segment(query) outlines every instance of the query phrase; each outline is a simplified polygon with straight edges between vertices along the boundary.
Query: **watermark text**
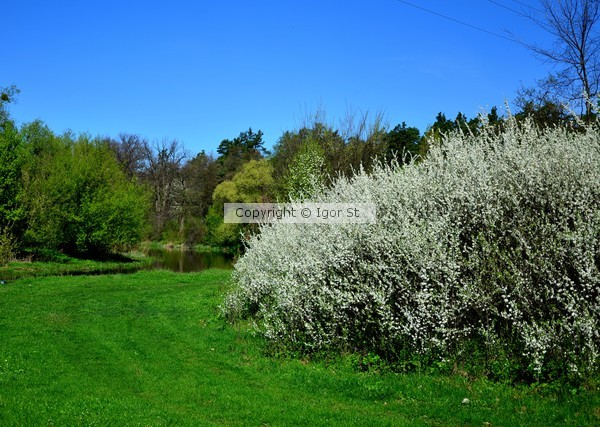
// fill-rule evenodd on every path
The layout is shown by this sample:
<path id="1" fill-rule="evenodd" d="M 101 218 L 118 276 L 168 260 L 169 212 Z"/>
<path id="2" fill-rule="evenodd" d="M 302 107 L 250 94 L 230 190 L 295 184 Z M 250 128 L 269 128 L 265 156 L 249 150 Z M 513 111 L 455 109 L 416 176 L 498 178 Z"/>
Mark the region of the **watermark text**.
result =
<path id="1" fill-rule="evenodd" d="M 313 223 L 324 224 L 363 223 L 376 223 L 376 208 L 374 204 L 362 203 L 224 203 L 224 223 L 257 223 L 261 224 L 270 223 L 305 224 Z"/>

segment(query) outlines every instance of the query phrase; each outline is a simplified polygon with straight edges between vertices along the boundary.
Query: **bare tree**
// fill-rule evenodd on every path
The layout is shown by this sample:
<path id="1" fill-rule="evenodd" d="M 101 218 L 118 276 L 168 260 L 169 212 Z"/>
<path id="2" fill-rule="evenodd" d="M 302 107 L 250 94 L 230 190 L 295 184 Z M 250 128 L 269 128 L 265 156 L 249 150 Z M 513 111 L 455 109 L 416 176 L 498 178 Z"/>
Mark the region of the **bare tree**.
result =
<path id="1" fill-rule="evenodd" d="M 133 134 L 120 133 L 118 139 L 107 138 L 105 141 L 113 152 L 116 158 L 126 175 L 130 178 L 141 176 L 145 169 L 144 163 L 146 154 L 145 150 L 149 143 L 137 135 Z"/>
<path id="2" fill-rule="evenodd" d="M 600 42 L 597 26 L 600 16 L 600 0 L 541 0 L 542 9 L 529 9 L 540 11 L 541 15 L 528 12 L 529 18 L 542 28 L 554 36 L 554 45 L 548 48 L 535 45 L 527 45 L 531 50 L 539 56 L 556 66 L 558 70 L 540 82 L 540 86 L 543 90 L 568 102 L 580 106 L 588 118 L 592 111 L 592 105 L 589 101 L 598 94 L 600 79 L 599 56 Z"/>
<path id="3" fill-rule="evenodd" d="M 372 117 L 368 111 L 357 113 L 348 109 L 344 118 L 340 120 L 339 128 L 340 133 L 346 144 L 344 152 L 345 156 L 345 163 L 341 172 L 348 176 L 352 175 L 362 167 L 369 173 L 378 159 L 382 160 L 385 156 L 384 140 L 387 132 L 387 123 L 383 112 L 376 112 Z"/>
<path id="4" fill-rule="evenodd" d="M 176 140 L 164 140 L 150 144 L 144 141 L 144 160 L 146 164 L 145 177 L 147 181 L 153 189 L 155 222 L 154 227 L 156 236 L 160 236 L 168 220 L 173 219 L 173 211 L 176 207 L 176 200 L 183 184 L 181 182 L 181 170 L 184 159 L 188 156 L 182 144 Z"/>

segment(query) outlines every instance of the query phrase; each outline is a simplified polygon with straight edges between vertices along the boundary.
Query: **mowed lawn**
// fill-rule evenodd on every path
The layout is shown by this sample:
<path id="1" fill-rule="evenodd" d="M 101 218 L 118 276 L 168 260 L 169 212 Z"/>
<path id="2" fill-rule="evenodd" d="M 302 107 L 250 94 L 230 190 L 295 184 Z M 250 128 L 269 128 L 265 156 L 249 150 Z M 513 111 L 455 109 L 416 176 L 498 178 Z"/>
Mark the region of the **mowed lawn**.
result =
<path id="1" fill-rule="evenodd" d="M 213 270 L 200 273 L 181 274 L 164 271 L 146 271 L 128 275 L 53 277 L 17 280 L 0 286 L 0 426 L 58 425 L 157 425 L 395 425 L 594 425 L 600 423 L 600 400 L 597 393 L 586 391 L 554 393 L 539 387 L 512 387 L 453 375 L 360 373 L 346 358 L 327 363 L 268 357 L 262 343 L 243 327 L 232 327 L 219 317 L 218 305 L 228 287 L 229 272 Z M 461 404 L 466 397 L 471 403 Z"/>

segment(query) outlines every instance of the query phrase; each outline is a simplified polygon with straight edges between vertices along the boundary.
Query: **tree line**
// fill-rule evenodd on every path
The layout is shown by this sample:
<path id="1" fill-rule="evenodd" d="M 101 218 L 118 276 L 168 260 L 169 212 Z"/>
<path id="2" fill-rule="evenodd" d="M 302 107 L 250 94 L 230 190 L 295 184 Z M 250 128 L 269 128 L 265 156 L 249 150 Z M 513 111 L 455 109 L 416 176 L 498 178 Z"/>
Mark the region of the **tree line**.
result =
<path id="1" fill-rule="evenodd" d="M 485 121 L 501 128 L 504 121 L 495 107 L 486 115 L 468 119 L 462 112 L 450 120 L 441 112 L 424 134 L 403 122 L 393 127 L 385 125 L 381 114 L 349 116 L 336 127 L 327 123 L 323 115 L 317 114 L 295 130 L 285 131 L 269 151 L 265 146 L 262 132 L 250 128 L 231 139 L 223 139 L 214 154 L 203 151 L 192 156 L 178 140 L 150 141 L 139 135 L 122 133 L 116 137 L 92 137 L 86 134 L 75 135 L 69 131 L 58 136 L 40 120 L 17 127 L 8 111 L 8 105 L 19 92 L 14 86 L 2 89 L 0 103 L 0 242 L 5 259 L 33 248 L 47 248 L 74 254 L 98 256 L 131 248 L 143 240 L 240 248 L 243 233 L 251 232 L 251 227 L 223 223 L 223 204 L 230 202 L 283 202 L 307 197 L 318 188 L 330 185 L 339 176 L 350 177 L 361 168 L 368 173 L 377 162 L 397 162 L 402 164 L 410 159 L 426 157 L 431 142 L 454 130 L 477 133 Z M 531 116 L 541 126 L 573 122 L 563 107 L 546 99 L 543 103 L 528 99 L 522 102 L 517 117 Z"/>

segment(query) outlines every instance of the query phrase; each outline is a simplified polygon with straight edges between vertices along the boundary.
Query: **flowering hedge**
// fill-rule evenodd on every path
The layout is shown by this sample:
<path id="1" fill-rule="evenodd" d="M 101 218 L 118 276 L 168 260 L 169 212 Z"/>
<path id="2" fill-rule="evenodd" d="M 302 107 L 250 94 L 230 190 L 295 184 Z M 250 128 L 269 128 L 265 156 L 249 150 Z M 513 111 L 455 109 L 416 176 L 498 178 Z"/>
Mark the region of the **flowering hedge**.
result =
<path id="1" fill-rule="evenodd" d="M 236 286 L 222 306 L 229 319 L 250 318 L 265 337 L 284 348 L 296 351 L 346 351 L 373 352 L 392 361 L 416 356 L 430 360 L 464 360 L 472 352 L 484 355 L 487 364 L 502 355 L 515 371 L 524 372 L 538 379 L 545 376 L 584 375 L 597 369 L 600 338 L 600 130 L 596 123 L 575 132 L 564 128 L 538 129 L 530 122 L 519 123 L 508 118 L 502 133 L 488 125 L 476 136 L 454 132 L 432 148 L 426 160 L 403 167 L 379 165 L 370 175 L 359 173 L 349 180 L 341 178 L 329 189 L 314 197 L 314 201 L 376 203 L 378 220 L 373 224 L 315 225 L 267 225 L 249 241 L 247 251 L 236 264 L 233 276 Z"/>

